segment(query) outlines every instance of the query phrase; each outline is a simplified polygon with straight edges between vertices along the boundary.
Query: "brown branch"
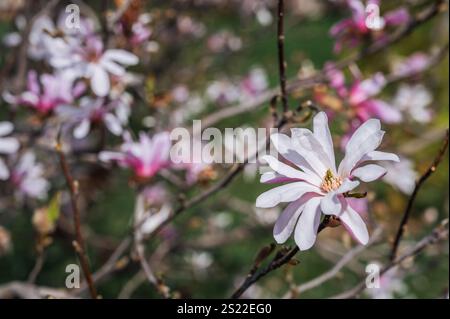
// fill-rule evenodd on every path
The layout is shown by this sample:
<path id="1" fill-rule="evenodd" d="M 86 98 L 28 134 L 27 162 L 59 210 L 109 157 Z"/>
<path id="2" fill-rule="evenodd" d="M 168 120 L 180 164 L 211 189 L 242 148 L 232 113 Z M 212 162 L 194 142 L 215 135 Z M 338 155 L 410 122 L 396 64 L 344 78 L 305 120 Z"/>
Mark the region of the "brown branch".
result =
<path id="1" fill-rule="evenodd" d="M 335 64 L 335 68 L 339 69 L 343 69 L 365 57 L 374 55 L 386 49 L 409 35 L 417 28 L 430 20 L 438 14 L 447 10 L 442 4 L 443 1 L 439 0 L 423 10 L 410 20 L 411 21 L 398 31 L 391 34 L 382 42 L 376 42 L 369 46 L 368 49 L 356 54 L 351 55 L 343 59 Z M 253 110 L 268 101 L 282 89 L 275 87 L 250 100 L 240 104 L 224 108 L 205 117 L 202 121 L 202 128 L 210 127 L 221 121 Z M 289 93 L 301 88 L 305 89 L 310 88 L 319 83 L 327 82 L 326 69 L 322 70 L 311 76 L 301 79 L 291 79 L 286 82 L 286 92 Z M 398 80 L 392 76 L 392 81 Z"/>
<path id="2" fill-rule="evenodd" d="M 447 149 L 449 141 L 449 131 L 447 130 L 441 147 L 437 155 L 432 163 L 428 168 L 421 176 L 416 183 L 414 190 L 409 199 L 396 235 L 392 248 L 390 255 L 390 259 L 391 261 L 395 259 L 401 239 L 404 233 L 410 215 L 412 210 L 413 205 L 419 191 L 424 183 L 435 171 L 442 160 L 445 153 Z"/>
<path id="3" fill-rule="evenodd" d="M 60 134 L 58 133 L 55 149 L 58 155 L 61 168 L 69 190 L 75 233 L 75 239 L 73 243 L 75 250 L 78 255 L 82 269 L 89 287 L 90 294 L 93 299 L 97 299 L 97 292 L 92 277 L 87 256 L 85 250 L 85 245 L 81 230 L 80 214 L 77 203 L 78 189 L 78 183 L 73 178 L 70 172 L 69 166 L 62 148 L 62 145 L 60 141 Z"/>
<path id="4" fill-rule="evenodd" d="M 283 250 L 280 250 L 268 265 L 260 271 L 257 271 L 254 266 L 252 268 L 245 280 L 237 290 L 232 294 L 231 298 L 235 299 L 240 297 L 248 288 L 260 279 L 265 276 L 269 273 L 279 268 L 290 261 L 296 255 L 299 250 L 297 246 L 289 250 L 286 254 Z M 325 216 L 325 217 L 320 224 L 317 232 L 318 234 L 327 227 L 329 220 L 329 216 Z"/>
<path id="5" fill-rule="evenodd" d="M 364 251 L 370 246 L 377 242 L 382 232 L 381 228 L 377 228 L 374 232 L 368 244 L 366 245 L 359 245 L 350 250 L 328 271 L 306 282 L 292 288 L 283 298 L 293 298 L 294 296 L 319 286 L 335 277 L 345 266 L 357 256 Z"/>
<path id="6" fill-rule="evenodd" d="M 280 89 L 280 93 L 282 104 L 283 111 L 285 114 L 288 110 L 288 104 L 286 86 L 286 64 L 284 46 L 285 35 L 284 32 L 284 0 L 278 0 L 278 16 L 277 35 L 278 55 L 279 77 Z"/>

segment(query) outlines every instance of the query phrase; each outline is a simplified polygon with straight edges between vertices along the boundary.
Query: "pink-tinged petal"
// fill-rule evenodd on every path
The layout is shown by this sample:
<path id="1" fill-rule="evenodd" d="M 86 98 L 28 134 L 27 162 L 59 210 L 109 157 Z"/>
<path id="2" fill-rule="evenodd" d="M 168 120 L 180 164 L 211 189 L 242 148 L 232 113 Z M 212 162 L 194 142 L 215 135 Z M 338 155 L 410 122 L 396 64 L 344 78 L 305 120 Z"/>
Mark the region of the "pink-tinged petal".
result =
<path id="1" fill-rule="evenodd" d="M 341 212 L 342 208 L 342 206 L 337 193 L 335 192 L 330 192 L 325 195 L 325 196 L 321 198 L 320 207 L 323 213 L 327 215 L 337 215 Z"/>
<path id="2" fill-rule="evenodd" d="M 88 119 L 84 119 L 78 126 L 76 126 L 73 132 L 73 136 L 78 139 L 80 139 L 85 138 L 88 134 L 90 130 L 90 122 Z"/>
<path id="3" fill-rule="evenodd" d="M 273 231 L 273 235 L 275 240 L 280 244 L 285 242 L 291 235 L 297 222 L 298 218 L 301 213 L 306 202 L 315 196 L 314 194 L 308 193 L 299 199 L 289 204 L 284 210 L 278 218 L 275 224 Z"/>
<path id="4" fill-rule="evenodd" d="M 6 180 L 8 179 L 10 175 L 9 170 L 5 163 L 4 163 L 3 159 L 0 158 L 0 180 Z"/>
<path id="5" fill-rule="evenodd" d="M 332 37 L 336 37 L 352 26 L 353 22 L 352 23 L 351 19 L 345 19 L 339 22 L 338 22 L 332 26 L 329 32 L 329 33 Z"/>
<path id="6" fill-rule="evenodd" d="M 370 109 L 375 116 L 380 119 L 385 123 L 389 124 L 393 124 L 400 123 L 403 119 L 402 113 L 397 109 L 393 107 L 387 103 L 381 100 L 372 100 L 365 102 L 366 106 Z"/>
<path id="7" fill-rule="evenodd" d="M 370 119 L 361 125 L 354 133 L 346 145 L 345 150 L 345 156 L 339 166 L 338 172 L 341 177 L 346 177 L 365 154 L 375 150 L 380 145 L 385 131 L 381 131 L 381 122 L 377 119 Z"/>
<path id="8" fill-rule="evenodd" d="M 363 219 L 368 217 L 368 202 L 367 198 L 346 198 L 346 200 L 347 204 L 357 212 Z"/>
<path id="9" fill-rule="evenodd" d="M 294 238 L 297 245 L 301 251 L 307 250 L 313 246 L 316 240 L 317 236 L 318 229 L 320 222 L 320 210 L 319 206 L 320 202 L 320 198 L 315 197 L 309 200 L 305 205 L 297 223 L 295 230 Z"/>
<path id="10" fill-rule="evenodd" d="M 361 162 L 368 161 L 389 161 L 400 162 L 400 161 L 399 157 L 395 154 L 386 152 L 378 151 L 373 151 L 364 155 L 362 159 L 361 158 Z"/>
<path id="11" fill-rule="evenodd" d="M 346 178 L 341 185 L 335 192 L 339 194 L 342 194 L 350 191 L 354 189 L 359 186 L 360 182 L 355 180 L 354 181 L 347 178 Z"/>
<path id="12" fill-rule="evenodd" d="M 364 221 L 358 213 L 354 210 L 346 203 L 344 204 L 343 211 L 338 216 L 346 229 L 357 241 L 364 245 L 368 244 L 369 238 L 369 234 L 366 226 Z"/>
<path id="13" fill-rule="evenodd" d="M 276 187 L 261 194 L 256 200 L 256 207 L 263 208 L 270 208 L 275 206 L 282 202 L 290 202 L 294 201 L 298 199 L 305 194 L 309 192 L 313 192 L 317 193 L 319 191 L 318 188 L 304 182 L 295 182 L 292 183 Z"/>
<path id="14" fill-rule="evenodd" d="M 103 58 L 106 59 L 112 60 L 121 64 L 128 65 L 134 65 L 138 63 L 139 62 L 139 58 L 135 55 L 131 53 L 124 50 L 118 49 L 109 49 L 104 53 Z"/>
<path id="15" fill-rule="evenodd" d="M 315 116 L 313 121 L 314 133 L 315 138 L 318 140 L 329 159 L 330 164 L 333 166 L 329 167 L 336 173 L 335 158 L 332 138 L 331 135 L 328 124 L 328 118 L 325 112 L 320 112 Z"/>
<path id="16" fill-rule="evenodd" d="M 308 163 L 314 170 L 319 177 L 325 176 L 327 170 L 332 167 L 332 166 L 323 148 L 314 136 L 310 130 L 302 128 L 292 128 L 291 131 L 292 138 L 291 138 L 293 146 L 297 151 Z"/>
<path id="17" fill-rule="evenodd" d="M 410 19 L 411 18 L 409 13 L 407 9 L 405 8 L 399 8 L 399 9 L 387 12 L 383 17 L 386 23 L 386 25 L 391 25 L 395 26 L 400 25 L 407 23 Z"/>
<path id="18" fill-rule="evenodd" d="M 11 154 L 17 152 L 20 146 L 19 142 L 16 138 L 10 137 L 2 137 L 4 138 L 0 138 L 0 153 L 5 154 Z"/>
<path id="19" fill-rule="evenodd" d="M 104 69 L 96 65 L 92 65 L 91 68 L 91 87 L 93 91 L 97 96 L 102 97 L 106 96 L 108 93 L 110 89 L 110 82 L 108 74 Z"/>
<path id="20" fill-rule="evenodd" d="M 297 180 L 290 178 L 287 177 L 276 172 L 271 171 L 269 172 L 265 172 L 265 173 L 261 175 L 260 182 L 263 183 L 281 183 L 297 181 Z"/>
<path id="21" fill-rule="evenodd" d="M 302 155 L 297 152 L 292 145 L 291 138 L 285 134 L 277 133 L 276 134 L 272 134 L 270 138 L 273 145 L 278 152 L 280 154 L 287 160 L 298 167 L 307 174 L 312 176 L 316 175 L 315 180 L 316 178 L 316 183 L 321 183 L 322 176 L 317 175 L 309 164 Z"/>
<path id="22" fill-rule="evenodd" d="M 121 135 L 123 131 L 123 129 L 120 122 L 113 114 L 110 113 L 106 113 L 104 117 L 104 122 L 110 132 L 117 136 Z"/>
<path id="23" fill-rule="evenodd" d="M 4 136 L 9 134 L 13 131 L 14 127 L 12 123 L 4 121 L 2 122 L 0 122 L 0 136 Z"/>
<path id="24" fill-rule="evenodd" d="M 38 77 L 36 71 L 32 70 L 28 72 L 27 85 L 27 89 L 31 92 L 38 95 L 40 94 L 40 89 L 38 81 Z"/>
<path id="25" fill-rule="evenodd" d="M 313 185 L 318 186 L 321 184 L 314 184 L 318 182 L 317 181 L 314 177 L 312 179 L 310 175 L 309 175 L 294 168 L 277 160 L 274 156 L 266 155 L 261 158 L 266 161 L 271 168 L 278 173 L 288 178 L 302 180 L 312 184 Z"/>
<path id="26" fill-rule="evenodd" d="M 352 171 L 352 175 L 357 178 L 364 182 L 369 182 L 374 181 L 382 177 L 387 173 L 386 169 L 378 165 L 373 164 L 369 164 L 358 168 Z"/>

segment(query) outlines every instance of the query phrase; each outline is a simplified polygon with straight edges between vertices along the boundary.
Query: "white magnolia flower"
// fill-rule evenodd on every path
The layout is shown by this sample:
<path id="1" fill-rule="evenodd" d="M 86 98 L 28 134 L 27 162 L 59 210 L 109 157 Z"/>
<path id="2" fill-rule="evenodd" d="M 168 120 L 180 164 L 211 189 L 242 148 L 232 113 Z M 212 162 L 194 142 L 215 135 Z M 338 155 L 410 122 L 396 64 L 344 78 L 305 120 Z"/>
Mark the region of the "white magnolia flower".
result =
<path id="1" fill-rule="evenodd" d="M 408 85 L 402 84 L 399 88 L 396 94 L 392 103 L 396 108 L 403 112 L 407 112 L 412 119 L 417 122 L 422 123 L 427 123 L 431 121 L 432 117 L 432 112 L 427 108 L 433 100 L 432 96 L 430 92 L 425 86 L 421 84 L 413 85 Z"/>
<path id="2" fill-rule="evenodd" d="M 111 85 L 110 76 L 123 77 L 126 72 L 124 67 L 137 64 L 139 60 L 137 56 L 127 51 L 120 49 L 110 49 L 104 50 L 102 41 L 96 37 L 91 37 L 86 40 L 86 45 L 76 48 L 70 48 L 66 54 L 57 57 L 53 57 L 49 64 L 56 68 L 70 68 L 80 77 L 84 77 L 89 79 L 93 92 L 100 97 L 105 97 L 109 93 Z"/>
<path id="3" fill-rule="evenodd" d="M 5 137 L 13 131 L 13 124 L 9 122 L 2 121 L 0 124 L 0 154 L 10 154 L 15 153 L 19 149 L 20 145 L 17 139 L 13 137 Z M 5 180 L 9 178 L 10 174 L 8 168 L 3 160 L 0 157 L 0 180 Z"/>
<path id="4" fill-rule="evenodd" d="M 384 181 L 391 185 L 395 188 L 408 195 L 412 193 L 414 189 L 417 176 L 417 173 L 414 169 L 413 162 L 406 158 L 402 158 L 400 162 L 396 163 L 386 163 L 382 165 L 387 169 L 387 174 L 383 178 Z"/>
<path id="5" fill-rule="evenodd" d="M 288 182 L 287 184 L 274 188 L 260 195 L 256 201 L 256 206 L 262 208 L 271 208 L 285 201 L 290 203 L 279 217 L 275 225 L 273 234 L 275 239 L 278 243 L 284 243 L 295 230 L 294 239 L 300 250 L 306 250 L 312 247 L 315 242 L 321 218 L 321 213 L 338 217 L 347 230 L 360 242 L 365 245 L 368 241 L 369 236 L 365 223 L 358 213 L 348 204 L 345 194 L 358 186 L 360 181 L 370 182 L 380 178 L 386 173 L 386 169 L 371 162 L 376 161 L 399 161 L 398 155 L 377 151 L 385 132 L 381 130 L 380 120 L 372 119 L 367 121 L 358 128 L 348 142 L 345 148 L 345 156 L 336 169 L 332 138 L 328 126 L 328 120 L 325 112 L 321 112 L 314 117 L 314 132 L 303 128 L 291 128 L 291 137 L 279 133 L 271 135 L 271 140 L 277 150 L 292 166 L 284 163 L 269 155 L 264 158 L 273 170 L 262 175 L 261 182 L 266 183 Z"/>

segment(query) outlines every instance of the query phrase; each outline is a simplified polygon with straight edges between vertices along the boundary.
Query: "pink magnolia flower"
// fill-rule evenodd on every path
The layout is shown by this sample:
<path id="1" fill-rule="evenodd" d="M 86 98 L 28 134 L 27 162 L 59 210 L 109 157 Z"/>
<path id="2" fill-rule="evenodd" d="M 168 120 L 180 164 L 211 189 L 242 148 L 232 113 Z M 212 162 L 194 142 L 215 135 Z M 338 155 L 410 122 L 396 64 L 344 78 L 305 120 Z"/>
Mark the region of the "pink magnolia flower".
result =
<path id="1" fill-rule="evenodd" d="M 372 30 L 368 27 L 367 20 L 369 17 L 366 11 L 370 4 L 380 6 L 380 0 L 368 0 L 366 4 L 359 0 L 348 0 L 344 1 L 351 11 L 351 17 L 345 19 L 335 24 L 330 30 L 330 35 L 337 40 L 334 47 L 334 52 L 338 53 L 345 47 L 355 47 L 360 44 L 372 34 Z M 377 17 L 379 26 L 376 31 L 379 31 L 389 26 L 395 26 L 403 24 L 409 20 L 410 18 L 408 11 L 404 8 L 400 8 L 395 10 L 387 12 L 383 17 Z M 384 37 L 383 35 L 377 35 L 379 41 L 383 41 Z"/>
<path id="2" fill-rule="evenodd" d="M 325 112 L 321 112 L 314 117 L 314 131 L 302 128 L 291 128 L 291 137 L 284 134 L 271 134 L 271 140 L 277 150 L 291 165 L 286 164 L 269 155 L 264 158 L 273 170 L 262 175 L 261 182 L 266 183 L 287 183 L 264 192 L 256 199 L 256 206 L 262 208 L 270 208 L 284 202 L 289 203 L 276 222 L 273 233 L 275 240 L 279 243 L 284 243 L 294 231 L 294 239 L 300 250 L 306 250 L 312 247 L 315 242 L 322 214 L 336 216 L 355 239 L 364 244 L 368 243 L 369 236 L 365 223 L 358 213 L 349 205 L 345 194 L 355 189 L 362 182 L 370 182 L 380 178 L 387 172 L 384 168 L 371 162 L 376 161 L 398 161 L 399 159 L 395 154 L 376 151 L 382 140 L 384 133 L 381 129 L 380 121 L 376 119 L 371 119 L 367 121 L 357 129 L 347 144 L 345 151 L 345 156 L 337 169 L 336 166 L 332 140 L 328 125 L 328 120 Z"/>
<path id="3" fill-rule="evenodd" d="M 89 134 L 92 124 L 103 123 L 111 133 L 117 136 L 121 135 L 123 132 L 123 127 L 127 124 L 130 113 L 130 105 L 131 101 L 125 94 L 122 98 L 110 101 L 106 104 L 105 98 L 99 98 L 83 97 L 80 101 L 80 106 L 65 105 L 58 107 L 57 112 L 59 116 L 62 120 L 76 125 L 73 132 L 74 136 L 79 139 L 84 138 Z"/>
<path id="4" fill-rule="evenodd" d="M 145 179 L 153 177 L 160 169 L 167 167 L 170 163 L 169 156 L 171 145 L 170 136 L 168 132 L 162 132 L 155 134 L 152 139 L 146 134 L 142 132 L 139 135 L 139 141 L 135 142 L 129 133 L 125 131 L 124 138 L 124 142 L 121 146 L 119 152 L 109 151 L 104 151 L 99 154 L 99 159 L 106 162 L 116 162 L 121 166 L 131 168 L 137 177 Z"/>
<path id="5" fill-rule="evenodd" d="M 57 107 L 62 104 L 71 103 L 85 91 L 85 85 L 83 82 L 79 82 L 73 85 L 73 79 L 69 73 L 65 72 L 60 72 L 53 75 L 51 74 L 44 74 L 40 75 L 39 80 L 36 72 L 32 70 L 28 72 L 27 89 L 18 96 L 14 96 L 7 92 L 3 93 L 3 97 L 6 102 L 13 104 L 18 104 L 27 106 L 42 114 L 47 114 L 51 112 Z"/>
<path id="6" fill-rule="evenodd" d="M 19 142 L 16 138 L 12 137 L 6 137 L 13 131 L 14 127 L 13 124 L 9 122 L 3 121 L 0 124 L 0 154 L 11 154 L 16 153 L 20 146 Z M 4 180 L 8 179 L 10 175 L 9 170 L 2 158 L 0 158 L 0 180 Z"/>
<path id="7" fill-rule="evenodd" d="M 27 196 L 32 198 L 43 199 L 47 198 L 47 193 L 50 186 L 49 182 L 44 178 L 44 167 L 41 163 L 37 163 L 35 154 L 29 150 L 21 156 L 18 163 L 11 173 L 11 180 L 18 190 L 17 192 L 18 196 Z"/>
<path id="8" fill-rule="evenodd" d="M 339 96 L 342 100 L 347 101 L 357 120 L 356 126 L 372 117 L 376 117 L 386 123 L 398 123 L 402 121 L 402 116 L 401 112 L 384 101 L 374 97 L 379 94 L 386 84 L 386 79 L 382 73 L 376 73 L 370 78 L 364 80 L 358 79 L 349 87 L 346 87 L 344 75 L 342 71 L 338 70 L 331 64 L 326 65 L 327 74 L 330 84 L 336 91 Z"/>

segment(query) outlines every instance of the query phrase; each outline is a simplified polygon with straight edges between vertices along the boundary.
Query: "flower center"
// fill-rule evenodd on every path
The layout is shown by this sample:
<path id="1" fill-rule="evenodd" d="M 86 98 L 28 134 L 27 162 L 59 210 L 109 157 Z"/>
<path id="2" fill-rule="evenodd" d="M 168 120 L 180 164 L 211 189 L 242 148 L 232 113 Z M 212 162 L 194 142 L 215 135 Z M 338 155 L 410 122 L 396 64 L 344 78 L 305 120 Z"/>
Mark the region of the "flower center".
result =
<path id="1" fill-rule="evenodd" d="M 328 192 L 332 191 L 338 188 L 342 183 L 342 179 L 338 176 L 334 176 L 331 170 L 329 168 L 326 172 L 325 176 L 321 185 L 320 186 L 320 187 L 323 191 Z"/>

